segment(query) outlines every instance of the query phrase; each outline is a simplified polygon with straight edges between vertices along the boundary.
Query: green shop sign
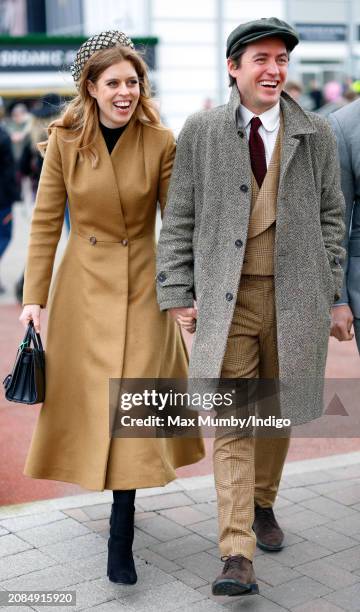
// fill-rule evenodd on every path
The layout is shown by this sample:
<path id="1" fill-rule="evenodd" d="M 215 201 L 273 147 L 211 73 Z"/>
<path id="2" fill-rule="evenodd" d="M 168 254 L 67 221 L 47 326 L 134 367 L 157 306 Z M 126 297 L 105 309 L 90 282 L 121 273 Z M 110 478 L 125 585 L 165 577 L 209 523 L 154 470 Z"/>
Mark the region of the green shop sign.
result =
<path id="1" fill-rule="evenodd" d="M 70 37 L 35 35 L 20 37 L 0 36 L 0 73 L 9 72 L 41 72 L 68 71 L 77 51 L 81 44 L 87 40 L 87 37 Z M 134 37 L 132 38 L 137 50 L 142 52 L 145 60 L 150 70 L 155 70 L 156 65 L 155 50 L 159 38 L 153 37 Z"/>

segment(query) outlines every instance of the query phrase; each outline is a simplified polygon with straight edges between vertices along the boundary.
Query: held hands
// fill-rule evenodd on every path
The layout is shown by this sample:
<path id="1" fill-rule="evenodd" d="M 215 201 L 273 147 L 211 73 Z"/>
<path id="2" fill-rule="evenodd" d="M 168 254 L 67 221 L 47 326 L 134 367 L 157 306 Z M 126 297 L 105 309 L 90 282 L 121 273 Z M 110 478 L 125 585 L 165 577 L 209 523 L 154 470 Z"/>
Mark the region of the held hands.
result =
<path id="1" fill-rule="evenodd" d="M 170 308 L 169 312 L 171 316 L 177 323 L 180 326 L 187 331 L 192 334 L 196 331 L 197 309 L 195 308 Z"/>
<path id="2" fill-rule="evenodd" d="M 331 312 L 331 326 L 330 335 L 336 338 L 340 341 L 347 341 L 352 340 L 354 334 L 350 332 L 353 322 L 353 316 L 352 312 L 350 308 L 346 303 L 342 305 L 332 307 Z"/>
<path id="3" fill-rule="evenodd" d="M 40 334 L 40 315 L 41 309 L 40 305 L 25 305 L 19 319 L 25 328 L 28 326 L 30 320 L 32 320 L 34 325 L 35 331 Z"/>

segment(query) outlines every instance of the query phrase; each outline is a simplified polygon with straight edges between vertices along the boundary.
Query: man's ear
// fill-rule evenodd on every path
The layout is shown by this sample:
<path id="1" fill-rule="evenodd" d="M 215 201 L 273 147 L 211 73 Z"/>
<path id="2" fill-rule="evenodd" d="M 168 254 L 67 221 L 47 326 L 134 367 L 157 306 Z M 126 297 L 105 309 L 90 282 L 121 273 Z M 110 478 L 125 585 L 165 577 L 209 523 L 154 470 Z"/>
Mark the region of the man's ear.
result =
<path id="1" fill-rule="evenodd" d="M 86 83 L 88 92 L 92 97 L 96 98 L 96 88 L 94 84 L 91 80 L 87 80 Z"/>
<path id="2" fill-rule="evenodd" d="M 235 78 L 236 76 L 236 72 L 237 68 L 232 59 L 228 57 L 227 62 L 228 73 Z"/>

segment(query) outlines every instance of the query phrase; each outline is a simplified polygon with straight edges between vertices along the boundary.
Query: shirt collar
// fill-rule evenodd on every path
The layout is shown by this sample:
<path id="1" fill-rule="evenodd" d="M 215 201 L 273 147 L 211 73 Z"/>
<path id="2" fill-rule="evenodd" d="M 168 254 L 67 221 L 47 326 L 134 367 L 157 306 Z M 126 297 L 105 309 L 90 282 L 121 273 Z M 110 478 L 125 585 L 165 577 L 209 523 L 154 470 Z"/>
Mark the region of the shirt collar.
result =
<path id="1" fill-rule="evenodd" d="M 280 101 L 275 106 L 266 111 L 259 116 L 260 119 L 264 128 L 267 132 L 271 132 L 275 130 L 279 125 L 280 119 Z M 240 104 L 240 116 L 243 127 L 247 128 L 252 118 L 256 115 L 242 104 Z"/>

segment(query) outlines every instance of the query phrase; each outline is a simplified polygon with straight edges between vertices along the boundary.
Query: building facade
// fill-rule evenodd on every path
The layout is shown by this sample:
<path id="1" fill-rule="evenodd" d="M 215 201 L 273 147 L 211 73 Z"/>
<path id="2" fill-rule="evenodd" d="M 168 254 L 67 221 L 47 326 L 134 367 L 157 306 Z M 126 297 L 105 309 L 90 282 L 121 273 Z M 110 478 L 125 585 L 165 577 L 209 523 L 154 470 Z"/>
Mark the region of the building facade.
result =
<path id="1" fill-rule="evenodd" d="M 23 34 L 42 31 L 50 35 L 90 35 L 105 29 L 122 29 L 132 36 L 154 36 L 160 38 L 156 50 L 156 64 L 152 77 L 156 94 L 160 100 L 163 120 L 178 133 L 187 115 L 197 110 L 226 102 L 228 95 L 225 49 L 226 39 L 231 30 L 242 22 L 262 17 L 275 16 L 291 22 L 300 33 L 302 42 L 291 55 L 290 76 L 307 86 L 315 78 L 320 86 L 333 79 L 343 82 L 348 78 L 360 79 L 360 0 L 188 0 L 173 3 L 168 0 L 68 0 L 0 0 L 0 34 Z M 46 73 L 25 73 L 22 83 L 41 83 L 43 88 L 71 87 L 71 78 L 61 70 Z M 0 67 L 0 91 L 9 83 L 14 89 L 20 77 L 9 72 L 4 76 Z"/>

